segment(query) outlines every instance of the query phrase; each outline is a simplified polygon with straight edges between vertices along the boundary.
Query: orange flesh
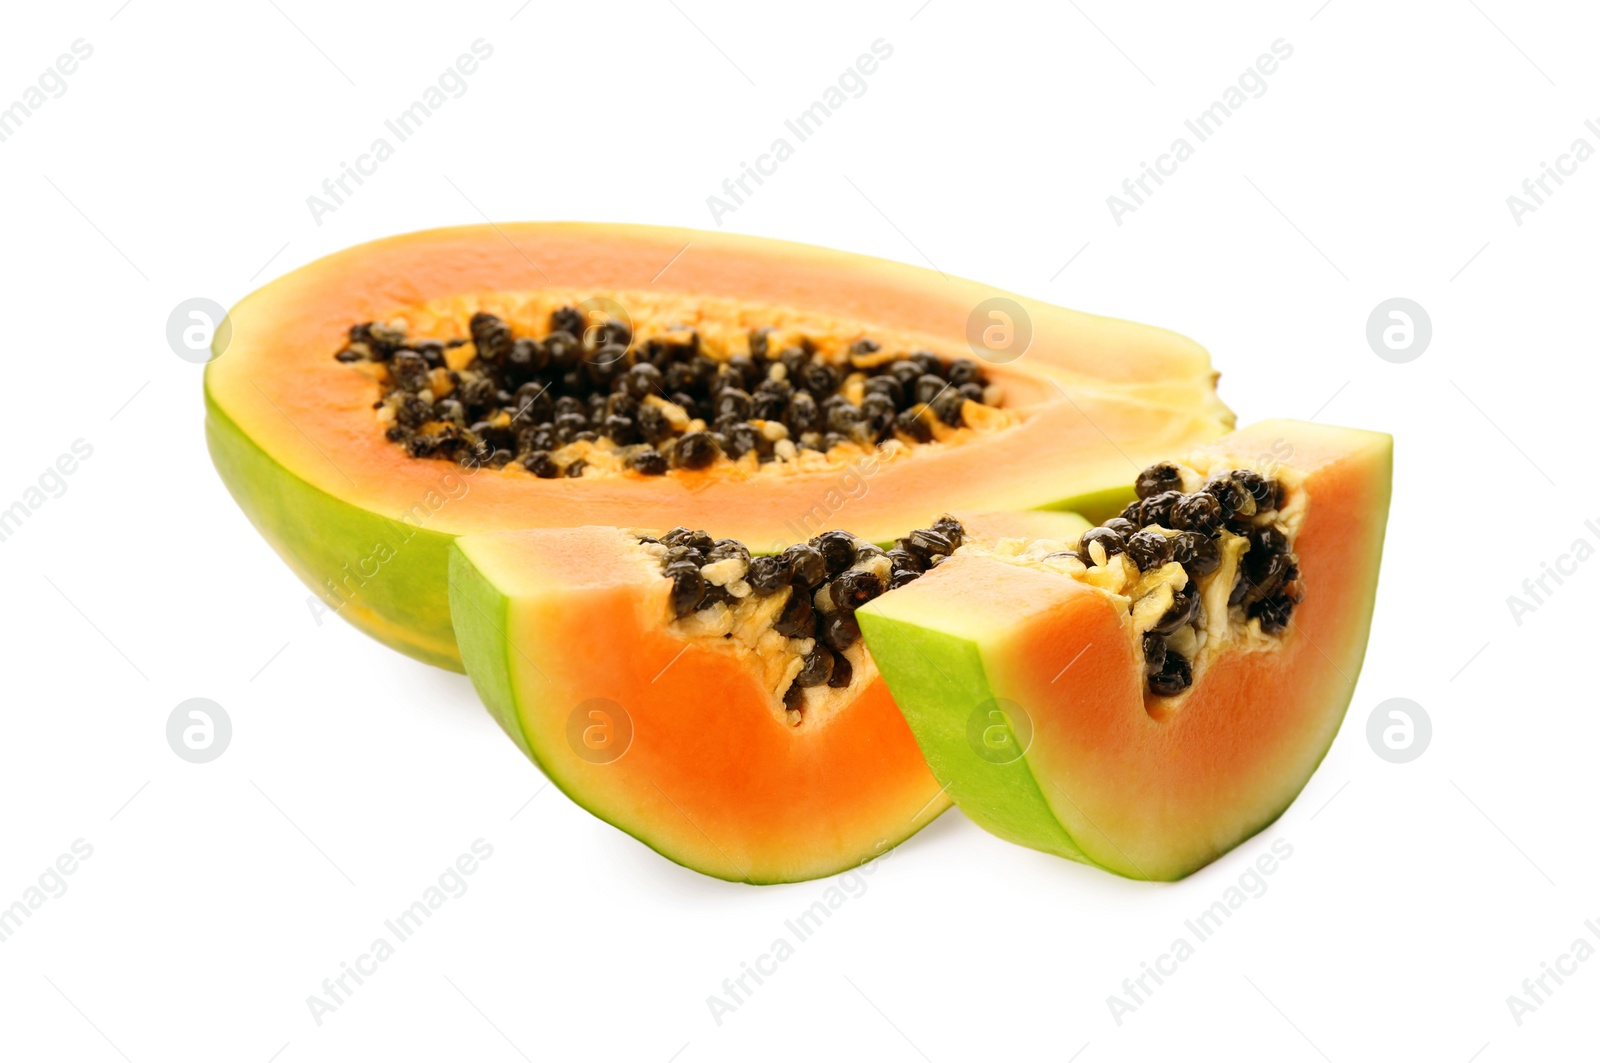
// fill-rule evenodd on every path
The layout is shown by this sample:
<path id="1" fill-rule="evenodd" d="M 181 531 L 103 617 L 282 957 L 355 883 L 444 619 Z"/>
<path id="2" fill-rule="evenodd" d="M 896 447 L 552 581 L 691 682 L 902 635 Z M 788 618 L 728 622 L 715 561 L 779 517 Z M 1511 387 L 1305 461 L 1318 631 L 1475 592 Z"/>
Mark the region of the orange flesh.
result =
<path id="1" fill-rule="evenodd" d="M 792 728 L 779 720 L 772 697 L 751 669 L 702 641 L 684 639 L 668 630 L 667 583 L 627 534 L 611 528 L 579 528 L 472 537 L 458 546 L 507 599 L 504 654 L 526 745 L 553 781 L 586 808 L 680 863 L 719 877 L 754 882 L 789 881 L 833 873 L 877 855 L 935 818 L 948 805 L 881 679 L 875 675 L 859 696 L 817 727 Z M 568 740 L 569 717 L 589 698 L 620 704 L 632 723 L 633 739 L 625 754 L 608 764 L 580 757 Z M 475 665 L 473 649 L 464 645 L 469 666 Z"/>

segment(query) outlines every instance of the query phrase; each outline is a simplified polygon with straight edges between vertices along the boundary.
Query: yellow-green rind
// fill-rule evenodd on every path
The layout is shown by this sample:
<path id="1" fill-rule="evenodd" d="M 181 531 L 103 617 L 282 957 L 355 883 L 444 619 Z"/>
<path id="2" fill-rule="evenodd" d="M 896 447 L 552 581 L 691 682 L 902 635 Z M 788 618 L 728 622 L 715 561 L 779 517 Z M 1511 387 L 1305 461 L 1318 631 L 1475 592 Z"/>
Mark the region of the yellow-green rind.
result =
<path id="1" fill-rule="evenodd" d="M 995 703 L 978 642 L 889 615 L 876 602 L 856 614 L 872 653 L 935 776 L 965 815 L 987 831 L 1009 841 L 1088 863 L 1080 848 L 1056 820 L 1025 757 L 1011 755 L 1027 737 L 1014 735 L 1009 715 Z"/>
<path id="2" fill-rule="evenodd" d="M 224 484 L 256 529 L 311 590 L 322 607 L 315 610 L 319 624 L 324 611 L 333 612 L 383 644 L 424 662 L 458 672 L 463 670 L 451 622 L 446 588 L 447 548 L 453 536 L 385 517 L 326 493 L 289 472 L 240 431 L 207 394 L 206 431 L 209 452 Z"/>

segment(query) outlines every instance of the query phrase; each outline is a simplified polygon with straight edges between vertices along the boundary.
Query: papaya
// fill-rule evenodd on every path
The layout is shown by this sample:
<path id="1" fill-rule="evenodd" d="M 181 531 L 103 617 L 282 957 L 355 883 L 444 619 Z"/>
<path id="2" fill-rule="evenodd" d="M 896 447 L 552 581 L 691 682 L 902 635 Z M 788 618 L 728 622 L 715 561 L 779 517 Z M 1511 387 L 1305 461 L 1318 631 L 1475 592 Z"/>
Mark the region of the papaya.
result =
<path id="1" fill-rule="evenodd" d="M 958 514 L 906 535 L 887 551 L 850 532 L 832 530 L 769 555 L 752 555 L 745 543 L 681 527 L 662 532 L 586 527 L 462 535 L 450 547 L 450 596 L 456 634 L 472 682 L 499 724 L 556 786 L 589 811 L 684 866 L 722 879 L 760 884 L 810 879 L 848 869 L 881 854 L 933 820 L 950 806 L 862 641 L 857 618 L 875 602 L 900 594 L 967 542 L 964 520 L 992 535 L 1037 533 L 1075 540 L 1090 525 L 1074 513 Z"/>
<path id="2" fill-rule="evenodd" d="M 885 595 L 857 615 L 870 653 L 936 779 L 971 819 L 1002 838 L 1133 878 L 1171 881 L 1191 873 L 1274 822 L 1301 791 L 1329 748 L 1350 700 L 1367 644 L 1390 497 L 1393 440 L 1385 434 L 1288 421 L 1267 421 L 1151 465 L 1137 476 L 1135 502 L 1073 542 L 1034 533 L 966 544 L 916 582 Z"/>
<path id="3" fill-rule="evenodd" d="M 206 436 L 216 469 L 249 520 L 327 607 L 387 645 L 444 668 L 463 668 L 448 599 L 449 548 L 457 536 L 532 528 L 661 527 L 691 521 L 768 551 L 804 541 L 839 523 L 880 544 L 945 510 L 1081 509 L 1098 520 L 1124 503 L 1128 468 L 1222 435 L 1233 425 L 1205 350 L 1172 332 L 1065 310 L 906 265 L 795 244 L 717 233 L 603 224 L 531 223 L 444 228 L 383 239 L 333 254 L 283 276 L 238 302 L 205 374 Z"/>

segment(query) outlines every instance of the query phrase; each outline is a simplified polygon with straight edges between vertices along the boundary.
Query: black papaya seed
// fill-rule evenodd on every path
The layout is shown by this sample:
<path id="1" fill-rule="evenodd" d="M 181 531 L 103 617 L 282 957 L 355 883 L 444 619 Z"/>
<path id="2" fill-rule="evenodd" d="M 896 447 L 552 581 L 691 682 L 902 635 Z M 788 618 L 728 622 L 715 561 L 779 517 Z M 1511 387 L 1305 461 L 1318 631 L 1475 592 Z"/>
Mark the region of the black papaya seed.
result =
<path id="1" fill-rule="evenodd" d="M 709 433 L 702 431 L 687 433 L 679 438 L 674 451 L 677 464 L 681 467 L 691 469 L 702 469 L 713 463 L 718 455 L 719 449 Z"/>
<path id="2" fill-rule="evenodd" d="M 896 545 L 929 561 L 936 557 L 948 556 L 956 551 L 957 545 L 949 536 L 935 528 L 914 530 L 909 536 L 896 541 Z"/>
<path id="3" fill-rule="evenodd" d="M 955 385 L 977 384 L 981 385 L 983 382 L 981 370 L 975 361 L 965 358 L 952 360 L 949 366 L 948 373 L 948 379 Z"/>
<path id="4" fill-rule="evenodd" d="M 820 551 L 807 544 L 796 544 L 785 549 L 780 556 L 785 560 L 795 585 L 809 590 L 814 588 L 826 580 L 828 575 L 827 565 Z"/>
<path id="5" fill-rule="evenodd" d="M 1134 484 L 1135 493 L 1140 500 L 1168 491 L 1182 491 L 1182 477 L 1178 468 L 1171 463 L 1161 462 L 1150 466 L 1139 473 Z"/>
<path id="6" fill-rule="evenodd" d="M 864 564 L 879 556 L 886 556 L 886 551 L 874 544 L 866 543 L 857 547 L 854 560 L 856 564 Z"/>
<path id="7" fill-rule="evenodd" d="M 1210 535 L 1221 528 L 1224 518 L 1221 505 L 1212 495 L 1202 492 L 1183 495 L 1172 503 L 1170 514 L 1170 527 L 1179 530 L 1188 530 Z"/>
<path id="8" fill-rule="evenodd" d="M 905 405 L 905 392 L 897 380 L 887 375 L 879 375 L 871 378 L 864 382 L 863 389 L 865 395 L 879 394 L 889 400 L 897 411 Z"/>
<path id="9" fill-rule="evenodd" d="M 1173 604 L 1152 629 L 1156 633 L 1163 636 L 1172 634 L 1196 617 L 1199 607 L 1199 597 L 1186 591 L 1175 591 L 1173 598 Z"/>
<path id="10" fill-rule="evenodd" d="M 1293 611 L 1297 603 L 1294 597 L 1283 591 L 1279 592 L 1247 607 L 1247 616 L 1258 620 L 1263 633 L 1271 635 L 1279 634 L 1287 628 Z"/>
<path id="11" fill-rule="evenodd" d="M 672 582 L 670 601 L 674 615 L 681 617 L 695 610 L 701 600 L 705 587 L 704 581 L 697 567 L 691 564 L 674 564 L 669 567 L 666 574 Z"/>
<path id="12" fill-rule="evenodd" d="M 1249 564 L 1251 555 L 1247 554 L 1245 566 L 1249 585 L 1242 600 L 1247 606 L 1265 599 L 1276 593 L 1295 567 L 1295 555 L 1283 553 L 1267 555 L 1263 564 Z"/>
<path id="13" fill-rule="evenodd" d="M 1172 506 L 1183 497 L 1178 491 L 1161 491 L 1145 499 L 1139 505 L 1139 514 L 1138 521 L 1142 526 L 1155 525 L 1169 528 Z"/>
<path id="14" fill-rule="evenodd" d="M 926 570 L 927 560 L 908 550 L 898 547 L 888 550 L 887 555 L 890 559 L 893 573 L 909 572 L 914 575 L 919 574 Z"/>
<path id="15" fill-rule="evenodd" d="M 860 639 L 861 635 L 859 624 L 853 613 L 841 610 L 827 616 L 821 625 L 819 634 L 822 641 L 832 649 L 841 653 Z"/>
<path id="16" fill-rule="evenodd" d="M 841 574 L 829 584 L 829 593 L 835 605 L 838 609 L 852 612 L 883 593 L 885 589 L 883 582 L 876 574 L 866 570 L 850 570 Z"/>
<path id="17" fill-rule="evenodd" d="M 1174 696 L 1186 690 L 1192 683 L 1192 672 L 1190 663 L 1184 655 L 1175 650 L 1168 649 L 1160 671 L 1148 678 L 1148 684 L 1152 693 L 1158 696 Z"/>
<path id="18" fill-rule="evenodd" d="M 662 541 L 672 546 L 679 546 L 703 552 L 711 549 L 715 542 L 705 530 L 695 530 L 679 527 L 669 531 Z"/>
<path id="19" fill-rule="evenodd" d="M 650 447 L 645 447 L 629 455 L 626 465 L 644 475 L 654 476 L 663 475 L 668 471 L 669 465 L 667 458 L 654 448 Z"/>
<path id="20" fill-rule="evenodd" d="M 1216 542 L 1209 537 L 1193 531 L 1186 531 L 1180 533 L 1170 541 L 1172 545 L 1172 560 L 1182 565 L 1191 580 L 1195 580 L 1216 570 L 1220 564 L 1220 551 Z"/>
<path id="21" fill-rule="evenodd" d="M 834 664 L 834 653 L 825 646 L 818 644 L 804 659 L 802 668 L 795 678 L 794 683 L 803 686 L 816 686 L 828 683 L 832 675 Z"/>
<path id="22" fill-rule="evenodd" d="M 1276 482 L 1269 480 L 1254 470 L 1244 469 L 1232 470 L 1231 477 L 1245 487 L 1250 493 L 1260 509 L 1274 508 L 1276 489 Z"/>
<path id="23" fill-rule="evenodd" d="M 1126 552 L 1142 572 L 1162 566 L 1172 559 L 1172 541 L 1157 532 L 1139 531 L 1134 533 L 1126 539 Z"/>
<path id="24" fill-rule="evenodd" d="M 1142 638 L 1142 645 L 1145 658 L 1145 669 L 1147 675 L 1155 675 L 1161 671 L 1168 651 L 1164 638 L 1153 630 L 1144 634 Z"/>
<path id="25" fill-rule="evenodd" d="M 748 564 L 751 560 L 751 556 L 747 547 L 737 540 L 725 538 L 716 540 L 707 552 L 707 560 L 712 563 L 732 558 L 739 558 Z"/>
<path id="26" fill-rule="evenodd" d="M 1099 543 L 1108 561 L 1114 555 L 1122 553 L 1126 550 L 1127 542 L 1122 535 L 1106 527 L 1095 527 L 1085 532 L 1080 541 L 1078 554 L 1083 563 L 1090 566 L 1098 565 L 1089 547 L 1095 543 Z"/>
<path id="27" fill-rule="evenodd" d="M 915 381 L 912 394 L 918 403 L 931 404 L 938 398 L 944 394 L 949 387 L 948 383 L 942 377 L 927 372 Z"/>
<path id="28" fill-rule="evenodd" d="M 830 577 L 843 571 L 855 561 L 855 537 L 848 532 L 840 530 L 834 530 L 822 534 L 809 541 L 822 555 Z"/>
<path id="29" fill-rule="evenodd" d="M 1228 602 L 1229 606 L 1233 606 L 1241 604 L 1250 588 L 1250 583 L 1246 575 L 1245 567 L 1241 565 L 1237 571 L 1234 584 L 1230 591 Z"/>
<path id="30" fill-rule="evenodd" d="M 1224 520 L 1231 518 L 1236 514 L 1253 514 L 1255 506 L 1254 498 L 1243 485 L 1231 478 L 1215 478 L 1206 482 L 1202 489 L 1218 501 Z"/>
<path id="31" fill-rule="evenodd" d="M 1117 533 L 1126 539 L 1139 531 L 1139 527 L 1132 520 L 1122 516 L 1117 516 L 1104 521 L 1101 526 Z"/>
<path id="32" fill-rule="evenodd" d="M 938 397 L 933 404 L 934 413 L 944 424 L 957 428 L 962 427 L 965 423 L 965 407 L 968 397 L 953 389 Z"/>
<path id="33" fill-rule="evenodd" d="M 918 380 L 924 373 L 923 368 L 915 362 L 902 359 L 890 363 L 886 368 L 886 373 L 895 379 L 907 392 L 907 398 L 913 398 L 912 393 Z"/>
<path id="34" fill-rule="evenodd" d="M 842 653 L 835 653 L 834 658 L 832 675 L 828 682 L 829 687 L 842 688 L 849 686 L 853 678 L 853 667 L 847 657 Z"/>
<path id="35" fill-rule="evenodd" d="M 791 574 L 786 560 L 782 556 L 765 555 L 752 558 L 745 578 L 755 594 L 765 596 L 775 593 L 790 584 Z"/>
<path id="36" fill-rule="evenodd" d="M 575 337 L 582 334 L 586 324 L 583 314 L 574 307 L 568 306 L 557 309 L 551 313 L 548 324 L 551 332 L 563 331 Z"/>
<path id="37" fill-rule="evenodd" d="M 811 601 L 811 595 L 801 588 L 794 586 L 774 626 L 774 630 L 780 634 L 792 638 L 804 638 L 811 637 L 814 631 L 814 612 Z"/>
<path id="38" fill-rule="evenodd" d="M 1249 556 L 1263 562 L 1266 556 L 1287 551 L 1289 545 L 1287 536 L 1275 527 L 1268 525 L 1252 528 L 1248 537 L 1250 545 Z"/>
<path id="39" fill-rule="evenodd" d="M 555 478 L 560 475 L 560 468 L 547 451 L 539 450 L 531 453 L 522 460 L 523 466 L 537 477 L 542 478 Z"/>
<path id="40" fill-rule="evenodd" d="M 934 521 L 932 529 L 946 536 L 954 548 L 958 548 L 964 543 L 965 530 L 962 524 L 952 516 L 946 515 Z"/>
<path id="41" fill-rule="evenodd" d="M 915 406 L 898 414 L 895 421 L 896 429 L 918 443 L 927 443 L 933 439 L 932 429 L 920 415 L 921 406 Z"/>

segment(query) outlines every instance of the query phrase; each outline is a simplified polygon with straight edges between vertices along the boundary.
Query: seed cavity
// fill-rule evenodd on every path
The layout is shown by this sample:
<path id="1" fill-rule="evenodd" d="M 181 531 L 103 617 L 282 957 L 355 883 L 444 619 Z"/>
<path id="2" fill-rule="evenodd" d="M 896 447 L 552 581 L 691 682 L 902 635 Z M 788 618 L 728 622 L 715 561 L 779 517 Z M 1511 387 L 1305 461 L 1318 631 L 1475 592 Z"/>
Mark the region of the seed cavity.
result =
<path id="1" fill-rule="evenodd" d="M 1010 561 L 1049 569 L 1126 598 L 1143 662 L 1148 694 L 1156 700 L 1176 697 L 1191 687 L 1208 645 L 1263 645 L 1284 633 L 1305 593 L 1291 531 L 1300 518 L 1285 515 L 1293 493 L 1285 483 L 1250 469 L 1217 469 L 1207 476 L 1178 462 L 1162 462 L 1144 469 L 1134 481 L 1136 498 L 1122 513 L 1085 532 L 1076 544 L 1047 540 L 1005 540 L 981 549 Z"/>
<path id="2" fill-rule="evenodd" d="M 843 530 L 830 531 L 773 555 L 752 556 L 744 544 L 732 539 L 712 540 L 707 532 L 678 527 L 660 536 L 636 535 L 640 548 L 657 560 L 662 576 L 670 582 L 668 601 L 674 626 L 685 635 L 734 640 L 755 651 L 765 669 L 763 676 L 791 725 L 799 725 L 809 712 L 830 702 L 826 691 L 848 689 L 867 662 L 856 612 L 892 587 L 902 586 L 936 566 L 964 544 L 964 528 L 948 515 L 898 540 L 888 551 Z"/>
<path id="3" fill-rule="evenodd" d="M 385 390 L 376 406 L 380 430 L 413 458 L 454 461 L 467 468 L 518 466 L 540 479 L 618 474 L 652 477 L 741 465 L 753 470 L 813 453 L 843 460 L 887 447 L 892 451 L 952 438 L 956 430 L 991 431 L 1016 420 L 999 406 L 999 393 L 972 359 L 946 360 L 929 351 L 887 352 L 872 338 L 857 339 L 847 350 L 826 354 L 805 333 L 790 333 L 787 345 L 771 343 L 775 327 L 750 329 L 743 351 L 705 343 L 697 329 L 665 325 L 642 337 L 622 320 L 587 321 L 577 308 L 567 305 L 551 312 L 543 335 L 522 335 L 498 315 L 480 310 L 469 317 L 470 338 L 411 337 L 403 321 L 357 323 L 334 359 L 368 371 Z"/>

